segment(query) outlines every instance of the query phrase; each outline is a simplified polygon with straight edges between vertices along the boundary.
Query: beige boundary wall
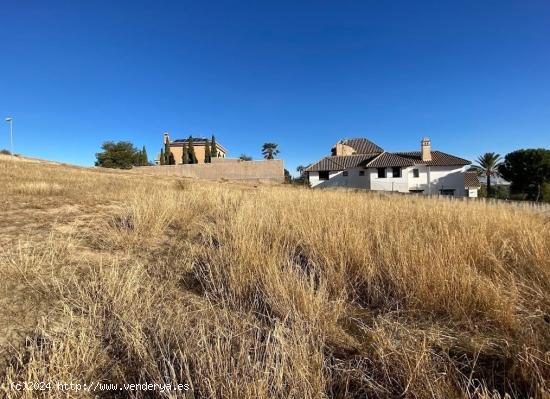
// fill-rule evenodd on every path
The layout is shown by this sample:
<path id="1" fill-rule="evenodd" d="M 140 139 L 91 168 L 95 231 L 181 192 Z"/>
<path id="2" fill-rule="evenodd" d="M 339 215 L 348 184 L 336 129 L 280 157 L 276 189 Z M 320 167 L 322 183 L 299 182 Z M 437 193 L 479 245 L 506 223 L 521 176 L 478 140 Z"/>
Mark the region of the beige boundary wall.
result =
<path id="1" fill-rule="evenodd" d="M 284 182 L 284 165 L 282 160 L 243 161 L 238 159 L 220 158 L 213 158 L 212 163 L 204 164 L 198 164 L 162 165 L 134 167 L 133 171 L 165 176 L 176 176 L 205 179 L 251 180 L 279 183 Z"/>

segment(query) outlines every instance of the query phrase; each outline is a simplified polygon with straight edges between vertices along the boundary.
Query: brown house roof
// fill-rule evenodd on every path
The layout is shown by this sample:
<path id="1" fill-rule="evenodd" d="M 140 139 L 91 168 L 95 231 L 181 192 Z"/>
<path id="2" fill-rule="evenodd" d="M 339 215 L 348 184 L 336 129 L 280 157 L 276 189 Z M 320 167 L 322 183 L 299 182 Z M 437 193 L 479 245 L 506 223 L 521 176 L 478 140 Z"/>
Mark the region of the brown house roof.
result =
<path id="1" fill-rule="evenodd" d="M 343 144 L 352 147 L 356 152 L 356 154 L 370 154 L 379 153 L 383 152 L 383 149 L 374 143 L 367 139 L 363 138 L 354 138 L 350 139 L 345 139 L 340 142 Z"/>
<path id="2" fill-rule="evenodd" d="M 318 162 L 312 165 L 305 169 L 306 172 L 339 170 L 342 170 L 353 167 L 362 166 L 366 165 L 370 161 L 380 154 L 355 154 L 357 155 L 339 156 L 329 156 L 322 159 Z"/>
<path id="3" fill-rule="evenodd" d="M 402 157 L 407 158 L 413 161 L 417 164 L 425 164 L 431 166 L 462 166 L 471 164 L 471 162 L 467 160 L 439 151 L 431 151 L 432 159 L 431 161 L 422 161 L 421 151 L 412 151 L 410 152 L 396 152 L 395 154 Z"/>
<path id="4" fill-rule="evenodd" d="M 414 162 L 411 160 L 392 153 L 384 152 L 378 156 L 366 165 L 366 167 L 371 167 L 375 168 L 382 167 L 405 167 L 414 165 Z"/>
<path id="5" fill-rule="evenodd" d="M 476 172 L 465 172 L 464 177 L 465 175 L 465 187 L 470 188 L 479 188 L 482 186 L 481 185 L 479 181 L 478 176 Z"/>
<path id="6" fill-rule="evenodd" d="M 461 158 L 439 151 L 431 151 L 432 161 L 422 161 L 421 151 L 397 152 L 393 153 L 385 152 L 382 148 L 370 141 L 364 138 L 354 138 L 340 141 L 343 144 L 352 147 L 357 153 L 353 155 L 341 156 L 329 156 L 324 158 L 304 170 L 308 172 L 320 171 L 343 170 L 352 167 L 360 166 L 377 168 L 380 167 L 403 167 L 412 166 L 415 164 L 424 164 L 430 166 L 464 166 L 472 163 L 468 160 Z"/>

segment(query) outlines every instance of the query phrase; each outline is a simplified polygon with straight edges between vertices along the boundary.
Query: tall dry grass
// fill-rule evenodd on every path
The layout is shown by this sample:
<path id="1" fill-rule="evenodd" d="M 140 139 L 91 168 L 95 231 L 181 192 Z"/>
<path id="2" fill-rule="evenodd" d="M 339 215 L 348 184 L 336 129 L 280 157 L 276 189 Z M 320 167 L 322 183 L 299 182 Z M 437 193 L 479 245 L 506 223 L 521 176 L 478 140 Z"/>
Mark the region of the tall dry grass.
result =
<path id="1" fill-rule="evenodd" d="M 550 216 L 503 206 L 445 202 L 423 198 L 383 196 L 361 193 L 162 179 L 121 173 L 104 173 L 38 166 L 14 169 L 4 166 L 0 178 L 8 182 L 7 199 L 41 197 L 41 203 L 59 206 L 66 202 L 81 204 L 112 204 L 107 213 L 99 213 L 86 230 L 67 236 L 49 234 L 47 239 L 30 236 L 0 251 L 0 264 L 4 273 L 0 298 L 13 308 L 26 309 L 33 322 L 19 328 L 1 354 L 6 366 L 0 378 L 8 382 L 39 380 L 124 383 L 155 382 L 189 383 L 186 397 L 284 398 L 361 397 L 465 398 L 548 397 L 550 370 Z M 155 392 L 126 392 L 124 397 L 183 397 L 183 394 Z M 4 385 L 1 392 L 8 398 L 33 397 L 37 393 L 12 391 Z M 114 397 L 114 392 L 71 392 L 77 397 Z M 43 182 L 56 190 L 28 188 Z M 44 397 L 59 397 L 59 392 L 49 391 Z"/>

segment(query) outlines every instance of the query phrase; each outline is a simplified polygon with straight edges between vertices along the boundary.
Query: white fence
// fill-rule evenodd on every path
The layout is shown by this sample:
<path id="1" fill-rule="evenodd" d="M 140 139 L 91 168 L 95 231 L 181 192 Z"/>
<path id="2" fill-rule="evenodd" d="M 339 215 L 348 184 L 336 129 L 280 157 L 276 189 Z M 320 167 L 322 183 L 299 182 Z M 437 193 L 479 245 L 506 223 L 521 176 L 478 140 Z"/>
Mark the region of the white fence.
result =
<path id="1" fill-rule="evenodd" d="M 488 206 L 494 206 L 515 207 L 532 211 L 550 213 L 550 203 L 545 202 L 523 201 L 488 198 L 479 197 L 475 198 L 465 197 L 458 197 L 434 194 L 433 195 L 408 193 L 407 194 L 392 192 L 383 194 L 396 195 L 411 195 L 420 197 L 429 198 L 445 201 L 457 201 L 478 203 L 482 203 Z"/>
<path id="2" fill-rule="evenodd" d="M 369 193 L 370 195 L 387 196 L 404 196 L 422 198 L 428 198 L 443 201 L 451 201 L 467 202 L 481 204 L 485 204 L 486 206 L 507 207 L 514 207 L 526 210 L 550 214 L 550 203 L 543 202 L 525 201 L 510 200 L 478 197 L 476 198 L 451 196 L 435 194 L 428 195 L 428 194 L 405 193 L 401 192 L 382 191 L 354 188 L 340 188 L 334 187 L 330 189 L 349 191 L 350 192 L 358 192 Z"/>

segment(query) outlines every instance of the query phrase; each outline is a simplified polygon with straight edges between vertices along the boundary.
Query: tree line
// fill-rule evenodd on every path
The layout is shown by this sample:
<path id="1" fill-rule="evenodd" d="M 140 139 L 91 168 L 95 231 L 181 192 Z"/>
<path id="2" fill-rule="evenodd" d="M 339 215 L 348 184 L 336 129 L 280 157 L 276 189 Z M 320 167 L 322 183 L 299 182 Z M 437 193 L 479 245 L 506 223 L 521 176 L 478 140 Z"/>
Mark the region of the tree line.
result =
<path id="1" fill-rule="evenodd" d="M 503 159 L 500 154 L 492 152 L 481 155 L 476 161 L 477 165 L 472 166 L 472 170 L 476 171 L 486 182 L 486 191 L 485 195 L 488 197 L 496 197 L 509 194 L 508 196 L 512 199 L 550 202 L 550 150 L 542 148 L 536 149 L 520 149 L 507 154 Z M 493 187 L 493 179 L 501 177 L 510 182 L 511 184 L 509 193 L 502 193 L 499 187 Z"/>
<path id="2" fill-rule="evenodd" d="M 193 137 L 189 136 L 188 140 L 184 143 L 181 162 L 183 164 L 194 164 L 199 163 L 195 153 Z M 206 139 L 205 144 L 205 154 L 204 163 L 211 163 L 211 159 L 218 157 L 217 145 L 214 134 L 211 140 Z M 173 154 L 170 150 L 170 144 L 165 142 L 165 146 L 161 150 L 159 160 L 160 165 L 174 165 L 177 163 Z M 279 153 L 278 145 L 274 143 L 264 143 L 262 147 L 262 154 L 265 159 L 274 159 Z M 253 159 L 248 155 L 242 153 L 238 159 L 245 161 L 250 161 Z"/>
<path id="3" fill-rule="evenodd" d="M 131 142 L 125 141 L 114 142 L 112 141 L 105 141 L 101 147 L 102 151 L 96 154 L 96 159 L 95 166 L 110 168 L 129 169 L 135 166 L 149 166 L 154 164 L 149 162 L 145 146 L 140 150 L 135 147 Z M 182 164 L 197 164 L 199 161 L 195 152 L 195 144 L 193 136 L 189 136 L 188 140 L 184 142 L 181 161 Z M 215 136 L 213 135 L 211 140 L 205 139 L 205 148 L 204 163 L 211 163 L 212 158 L 219 157 Z M 174 165 L 177 163 L 169 143 L 165 143 L 164 147 L 160 149 L 159 165 Z M 262 147 L 262 154 L 265 159 L 274 159 L 279 153 L 278 145 L 274 143 L 265 143 Z M 250 162 L 253 158 L 245 154 L 241 154 L 239 159 Z"/>

